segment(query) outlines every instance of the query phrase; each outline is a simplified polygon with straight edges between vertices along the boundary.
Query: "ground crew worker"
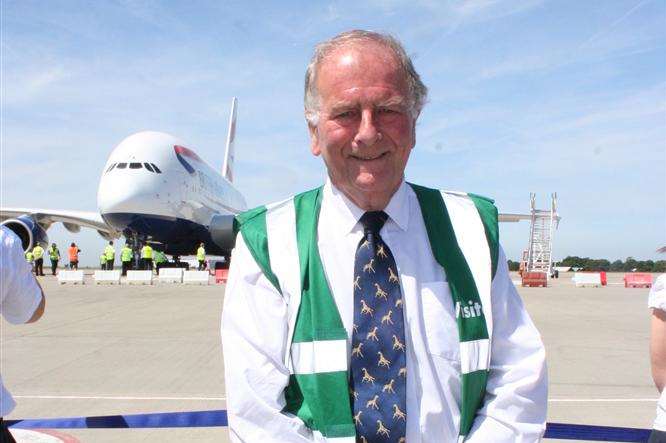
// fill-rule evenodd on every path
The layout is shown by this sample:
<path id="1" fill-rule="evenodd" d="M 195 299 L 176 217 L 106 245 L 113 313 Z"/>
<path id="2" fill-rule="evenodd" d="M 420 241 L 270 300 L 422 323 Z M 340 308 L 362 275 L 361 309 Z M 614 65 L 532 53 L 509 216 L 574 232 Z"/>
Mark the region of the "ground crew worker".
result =
<path id="1" fill-rule="evenodd" d="M 204 270 L 205 270 L 206 266 L 205 265 L 206 251 L 205 253 L 204 243 L 202 242 L 197 250 L 197 259 L 199 263 L 198 269 L 199 271 Z"/>
<path id="2" fill-rule="evenodd" d="M 73 241 L 68 249 L 69 263 L 70 269 L 77 270 L 78 270 L 78 255 L 81 251 L 76 245 Z"/>
<path id="3" fill-rule="evenodd" d="M 166 263 L 168 262 L 166 255 L 161 251 L 158 250 L 154 251 L 154 252 L 156 268 L 157 272 L 159 273 L 160 268 Z"/>
<path id="4" fill-rule="evenodd" d="M 48 251 L 51 264 L 52 275 L 54 276 L 56 275 L 56 271 L 60 257 L 59 249 L 57 248 L 56 243 L 52 243 L 52 244 Z"/>
<path id="5" fill-rule="evenodd" d="M 33 248 L 34 265 L 35 275 L 38 276 L 44 276 L 43 269 L 43 260 L 44 250 L 40 244 L 36 244 Z"/>
<path id="6" fill-rule="evenodd" d="M 109 243 L 105 248 L 104 252 L 106 256 L 106 270 L 113 270 L 115 258 L 115 254 L 116 252 L 114 247 L 113 246 L 113 241 L 109 241 Z"/>
<path id="7" fill-rule="evenodd" d="M 25 255 L 26 259 L 26 260 L 30 265 L 32 270 L 34 271 L 34 259 L 33 252 L 31 251 L 26 251 Z"/>
<path id="8" fill-rule="evenodd" d="M 101 270 L 107 270 L 107 258 L 106 253 L 107 252 L 103 251 L 100 256 L 100 264 Z"/>
<path id="9" fill-rule="evenodd" d="M 151 270 L 152 272 L 153 251 L 152 247 L 150 245 L 146 244 L 142 248 L 141 252 L 142 262 L 142 266 L 144 270 Z"/>
<path id="10" fill-rule="evenodd" d="M 122 276 L 126 276 L 127 271 L 131 269 L 132 265 L 133 252 L 126 242 L 121 251 L 122 272 Z"/>

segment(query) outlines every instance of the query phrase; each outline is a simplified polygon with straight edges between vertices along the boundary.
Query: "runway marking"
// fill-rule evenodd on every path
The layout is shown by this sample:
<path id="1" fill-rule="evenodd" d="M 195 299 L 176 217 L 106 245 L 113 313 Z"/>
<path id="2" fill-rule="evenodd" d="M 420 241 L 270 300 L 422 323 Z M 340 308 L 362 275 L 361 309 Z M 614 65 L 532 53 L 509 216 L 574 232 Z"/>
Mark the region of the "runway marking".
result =
<path id="1" fill-rule="evenodd" d="M 557 398 L 553 399 L 548 399 L 549 402 L 658 402 L 659 398 L 618 398 L 586 399 L 572 399 Z"/>
<path id="2" fill-rule="evenodd" d="M 13 395 L 14 398 L 31 399 L 72 399 L 77 400 L 81 399 L 86 400 L 92 399 L 99 400 L 156 400 L 179 401 L 226 401 L 226 397 L 145 397 L 123 396 L 84 396 L 62 395 Z"/>

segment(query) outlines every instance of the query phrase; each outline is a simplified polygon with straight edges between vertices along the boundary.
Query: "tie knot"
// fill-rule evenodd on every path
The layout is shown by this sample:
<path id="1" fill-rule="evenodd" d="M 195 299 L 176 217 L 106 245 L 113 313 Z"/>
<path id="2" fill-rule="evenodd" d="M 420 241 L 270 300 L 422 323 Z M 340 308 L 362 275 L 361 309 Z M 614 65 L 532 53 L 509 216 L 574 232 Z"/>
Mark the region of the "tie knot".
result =
<path id="1" fill-rule="evenodd" d="M 372 211 L 368 212 L 365 212 L 361 218 L 360 217 L 360 222 L 363 226 L 365 233 L 378 234 L 381 229 L 388 218 L 388 215 L 383 211 Z"/>

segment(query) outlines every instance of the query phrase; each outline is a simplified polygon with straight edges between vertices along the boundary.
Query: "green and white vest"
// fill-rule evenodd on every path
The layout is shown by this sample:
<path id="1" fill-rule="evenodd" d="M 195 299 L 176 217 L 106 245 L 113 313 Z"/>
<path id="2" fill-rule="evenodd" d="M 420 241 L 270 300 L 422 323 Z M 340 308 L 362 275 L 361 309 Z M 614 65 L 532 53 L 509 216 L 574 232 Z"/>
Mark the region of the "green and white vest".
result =
<path id="1" fill-rule="evenodd" d="M 285 298 L 288 305 L 289 336 L 284 361 L 291 374 L 289 383 L 285 390 L 286 405 L 283 412 L 296 415 L 317 435 L 329 442 L 355 442 L 355 431 L 349 395 L 347 358 L 347 335 L 325 276 L 317 245 L 317 228 L 323 188 L 316 188 L 278 203 L 253 209 L 239 215 L 235 224 L 250 252 L 266 277 Z M 460 442 L 471 428 L 477 411 L 483 404 L 489 367 L 492 331 L 490 288 L 497 267 L 498 237 L 497 210 L 492 200 L 471 194 L 445 192 L 410 184 L 418 199 L 434 257 L 445 271 L 455 307 L 459 334 L 462 380 Z"/>

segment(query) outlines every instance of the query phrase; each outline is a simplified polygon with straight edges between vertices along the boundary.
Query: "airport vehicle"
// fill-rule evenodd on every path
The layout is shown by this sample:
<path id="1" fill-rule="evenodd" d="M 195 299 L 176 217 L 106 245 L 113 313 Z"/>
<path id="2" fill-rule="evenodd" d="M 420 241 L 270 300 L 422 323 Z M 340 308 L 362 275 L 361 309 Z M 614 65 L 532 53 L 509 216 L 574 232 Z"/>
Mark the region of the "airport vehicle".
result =
<path id="1" fill-rule="evenodd" d="M 173 136 L 162 132 L 146 131 L 131 135 L 120 142 L 111 152 L 102 171 L 98 189 L 97 202 L 99 212 L 91 212 L 29 208 L 0 208 L 0 221 L 20 237 L 25 250 L 31 249 L 35 244 L 48 245 L 47 231 L 54 222 L 61 222 L 68 231 L 75 233 L 82 227 L 95 229 L 105 240 L 124 236 L 137 252 L 141 243 L 148 242 L 155 248 L 175 257 L 192 254 L 201 241 L 209 254 L 229 257 L 234 242 L 233 221 L 235 215 L 246 209 L 245 199 L 233 185 L 234 150 L 237 100 L 233 97 L 222 173 L 217 172 L 199 157 L 187 144 Z"/>

